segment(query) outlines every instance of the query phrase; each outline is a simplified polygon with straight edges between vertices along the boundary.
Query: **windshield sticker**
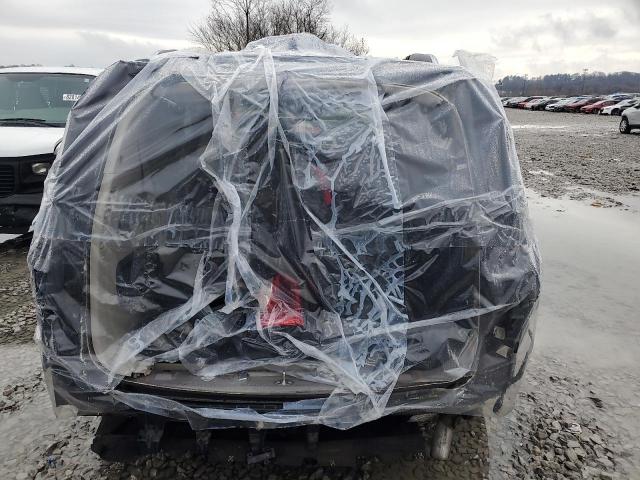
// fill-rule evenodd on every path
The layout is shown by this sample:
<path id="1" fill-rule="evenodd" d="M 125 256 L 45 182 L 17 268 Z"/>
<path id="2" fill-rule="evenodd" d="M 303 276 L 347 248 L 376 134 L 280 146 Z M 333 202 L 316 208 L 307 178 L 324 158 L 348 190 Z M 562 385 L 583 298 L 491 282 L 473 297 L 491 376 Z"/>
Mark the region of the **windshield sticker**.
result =
<path id="1" fill-rule="evenodd" d="M 82 94 L 63 94 L 62 99 L 64 100 L 62 101 L 74 102 L 80 99 L 81 95 Z"/>

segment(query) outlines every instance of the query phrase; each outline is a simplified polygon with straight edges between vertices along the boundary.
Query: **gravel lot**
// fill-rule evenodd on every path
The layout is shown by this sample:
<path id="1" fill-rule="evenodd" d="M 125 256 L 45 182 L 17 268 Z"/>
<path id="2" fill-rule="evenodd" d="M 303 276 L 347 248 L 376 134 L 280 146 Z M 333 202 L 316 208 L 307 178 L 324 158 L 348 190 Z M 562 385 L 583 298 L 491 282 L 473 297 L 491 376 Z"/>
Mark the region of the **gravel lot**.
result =
<path id="1" fill-rule="evenodd" d="M 574 200 L 592 197 L 607 206 L 617 205 L 611 194 L 630 194 L 640 192 L 640 133 L 636 129 L 629 136 L 618 132 L 619 116 L 603 116 L 563 113 L 536 112 L 514 109 L 506 109 L 513 128 L 524 178 L 527 185 L 544 195 L 557 198 L 566 195 Z"/>
<path id="2" fill-rule="evenodd" d="M 131 464 L 101 462 L 89 449 L 98 418 L 54 417 L 39 371 L 39 355 L 31 339 L 35 321 L 26 268 L 26 245 L 0 251 L 0 437 L 0 479 L 90 479 L 213 478 L 223 480 L 248 479 L 465 479 L 469 478 L 576 479 L 640 478 L 640 369 L 636 366 L 640 358 L 637 280 L 640 276 L 640 252 L 636 245 L 640 234 L 639 197 L 634 193 L 640 184 L 640 135 L 618 135 L 616 118 L 509 110 L 525 179 L 530 189 L 531 212 L 542 248 L 544 267 L 544 288 L 538 316 L 538 340 L 514 411 L 504 418 L 468 418 L 458 421 L 451 458 L 446 463 L 422 458 L 405 458 L 389 464 L 369 459 L 356 469 L 286 468 L 268 465 L 249 468 L 237 464 L 216 464 L 199 455 L 175 457 L 160 455 L 145 457 Z"/>

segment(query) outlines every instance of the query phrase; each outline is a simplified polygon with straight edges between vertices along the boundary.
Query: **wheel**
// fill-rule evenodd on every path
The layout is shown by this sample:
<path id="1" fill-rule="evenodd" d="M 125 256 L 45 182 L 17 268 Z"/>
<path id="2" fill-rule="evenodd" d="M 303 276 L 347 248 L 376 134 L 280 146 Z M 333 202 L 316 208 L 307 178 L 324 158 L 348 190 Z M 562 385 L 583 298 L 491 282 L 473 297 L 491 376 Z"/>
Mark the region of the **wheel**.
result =
<path id="1" fill-rule="evenodd" d="M 620 132 L 624 134 L 626 134 L 630 133 L 630 127 L 628 119 L 625 117 L 623 117 L 620 123 L 619 128 Z"/>
<path id="2" fill-rule="evenodd" d="M 615 109 L 611 111 L 611 115 L 615 115 L 616 116 L 620 115 L 620 111 L 619 109 Z"/>

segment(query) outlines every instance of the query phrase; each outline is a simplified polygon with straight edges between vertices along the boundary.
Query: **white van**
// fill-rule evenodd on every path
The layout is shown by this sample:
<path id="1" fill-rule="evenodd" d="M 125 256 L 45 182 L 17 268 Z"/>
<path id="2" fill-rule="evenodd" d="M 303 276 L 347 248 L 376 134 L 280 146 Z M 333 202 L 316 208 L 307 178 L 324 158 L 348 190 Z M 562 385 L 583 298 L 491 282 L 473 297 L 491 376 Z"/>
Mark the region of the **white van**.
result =
<path id="1" fill-rule="evenodd" d="M 0 233 L 26 233 L 40 206 L 44 181 L 61 142 L 69 110 L 84 92 L 94 78 L 100 73 L 101 69 L 68 67 L 21 67 L 17 68 L 0 68 Z"/>

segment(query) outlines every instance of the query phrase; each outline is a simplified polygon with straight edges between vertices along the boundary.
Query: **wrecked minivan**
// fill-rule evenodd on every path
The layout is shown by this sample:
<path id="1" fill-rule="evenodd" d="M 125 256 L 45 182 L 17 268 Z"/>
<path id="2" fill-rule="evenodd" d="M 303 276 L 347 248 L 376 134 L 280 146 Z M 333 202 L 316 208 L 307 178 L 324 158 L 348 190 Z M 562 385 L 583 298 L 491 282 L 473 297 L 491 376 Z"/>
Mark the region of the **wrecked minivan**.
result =
<path id="1" fill-rule="evenodd" d="M 424 447 L 424 424 L 434 426 L 433 456 L 446 457 L 446 439 L 456 415 L 484 415 L 508 409 L 532 347 L 534 323 L 532 314 L 539 294 L 539 256 L 528 218 L 525 194 L 510 128 L 494 88 L 464 68 L 421 62 L 357 57 L 307 34 L 263 39 L 236 53 L 169 52 L 144 63 L 119 62 L 104 71 L 71 111 L 61 153 L 49 174 L 29 256 L 38 315 L 37 340 L 41 346 L 45 376 L 54 407 L 104 417 L 92 448 L 106 458 L 167 448 L 178 438 L 189 438 L 215 458 L 291 462 L 312 459 L 342 465 L 345 457 Z M 344 443 L 348 435 L 360 435 L 361 441 Z"/>

